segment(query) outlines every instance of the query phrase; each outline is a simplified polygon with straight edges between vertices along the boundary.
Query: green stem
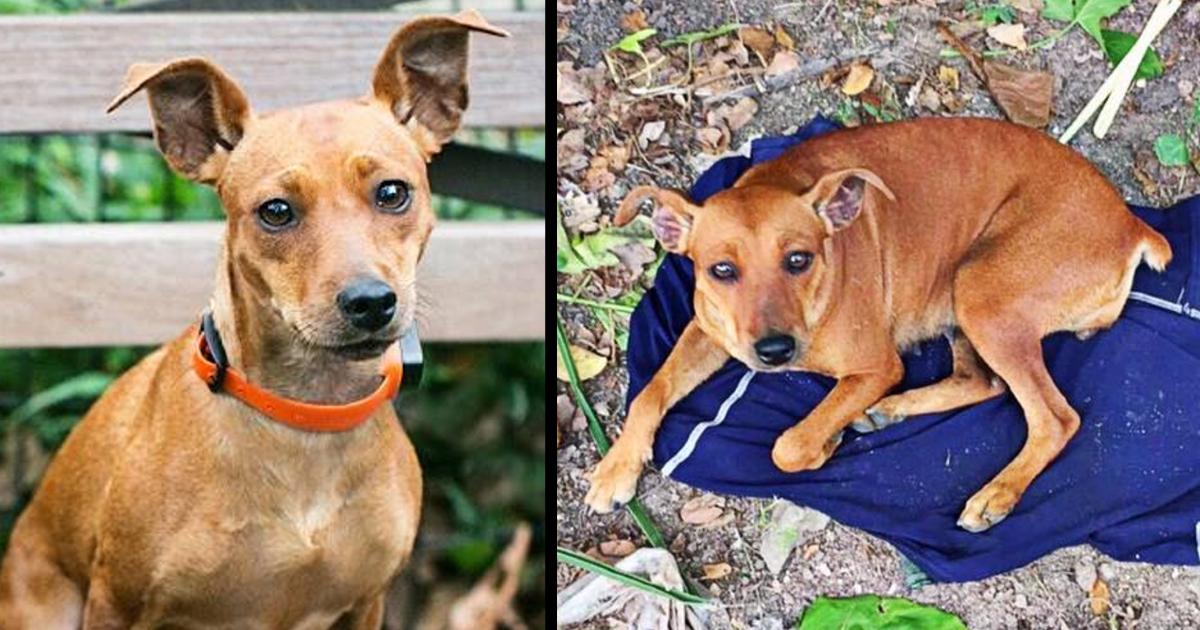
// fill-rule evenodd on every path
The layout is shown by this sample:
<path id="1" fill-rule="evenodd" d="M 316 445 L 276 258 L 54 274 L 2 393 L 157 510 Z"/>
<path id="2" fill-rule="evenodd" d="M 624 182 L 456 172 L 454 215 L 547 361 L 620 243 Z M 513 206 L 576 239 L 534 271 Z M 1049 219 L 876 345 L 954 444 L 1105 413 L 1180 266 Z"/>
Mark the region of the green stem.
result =
<path id="1" fill-rule="evenodd" d="M 567 303 L 586 306 L 628 314 L 633 314 L 634 307 L 618 304 L 605 303 L 567 295 L 560 293 L 556 293 L 557 301 Z"/>
<path id="2" fill-rule="evenodd" d="M 671 599 L 685 604 L 704 606 L 708 604 L 707 600 L 694 594 L 667 588 L 654 583 L 638 575 L 623 571 L 575 551 L 561 547 L 557 547 L 556 554 L 557 560 L 565 564 L 577 567 L 649 593 Z"/>
<path id="3" fill-rule="evenodd" d="M 602 457 L 608 452 L 610 444 L 595 414 L 582 389 L 575 366 L 570 354 L 569 345 L 560 318 L 556 317 L 556 332 L 558 352 L 568 376 L 568 384 L 577 405 L 587 420 L 589 432 L 597 446 L 597 450 Z M 628 512 L 652 546 L 666 548 L 665 539 L 635 498 L 625 505 Z"/>

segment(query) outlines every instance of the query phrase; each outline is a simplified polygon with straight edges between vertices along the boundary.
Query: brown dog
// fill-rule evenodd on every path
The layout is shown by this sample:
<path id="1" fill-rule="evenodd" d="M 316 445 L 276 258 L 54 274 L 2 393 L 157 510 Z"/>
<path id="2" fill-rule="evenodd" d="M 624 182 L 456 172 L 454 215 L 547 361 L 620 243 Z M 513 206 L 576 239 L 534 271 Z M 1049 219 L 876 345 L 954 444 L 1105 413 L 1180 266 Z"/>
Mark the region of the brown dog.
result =
<path id="1" fill-rule="evenodd" d="M 15 528 L 0 576 L 0 627 L 7 629 L 209 627 L 300 628 L 379 628 L 385 590 L 410 555 L 418 525 L 422 487 L 417 457 L 389 404 L 373 405 L 349 430 L 299 430 L 232 395 L 233 389 L 215 394 L 193 368 L 199 341 L 194 327 L 141 362 L 114 384 L 70 435 Z M 505 35 L 473 12 L 411 20 L 396 33 L 375 69 L 370 96 L 255 115 L 238 85 L 217 67 L 200 58 L 133 66 L 111 110 L 142 89 L 148 93 L 158 145 L 173 169 L 193 180 L 214 185 L 228 216 L 211 310 L 232 370 L 291 409 L 317 404 L 325 415 L 345 415 L 345 404 L 384 390 L 379 377 L 380 357 L 412 323 L 416 300 L 414 274 L 434 222 L 425 164 L 456 131 L 467 102 L 466 66 L 469 31 Z"/>
<path id="2" fill-rule="evenodd" d="M 622 435 L 594 473 L 586 502 L 602 513 L 631 498 L 663 413 L 731 357 L 761 371 L 807 370 L 838 378 L 835 389 L 802 421 L 782 434 L 773 446 L 772 459 L 783 472 L 817 469 L 833 453 L 846 426 L 871 431 L 913 415 L 949 410 L 999 396 L 1008 386 L 1025 413 L 1029 438 L 1016 458 L 966 503 L 958 525 L 977 533 L 1004 519 L 1033 479 L 1054 459 L 1078 428 L 1079 418 L 1052 381 L 1042 358 L 1040 339 L 1059 330 L 1085 335 L 1113 324 L 1128 297 L 1135 267 L 1143 260 L 1160 271 L 1172 257 L 1168 242 L 1129 212 L 1117 191 L 1085 159 L 1039 132 L 1020 126 L 981 119 L 925 119 L 842 131 L 809 140 L 775 160 L 751 168 L 731 187 L 697 206 L 678 193 L 643 186 L 629 193 L 618 214 L 617 224 L 631 220 L 643 200 L 656 200 L 652 223 L 657 237 L 667 250 L 688 255 L 696 265 L 695 319 L 687 326 L 669 358 L 631 405 Z M 931 386 L 885 396 L 903 377 L 899 351 L 919 341 L 953 332 L 953 376 Z"/>

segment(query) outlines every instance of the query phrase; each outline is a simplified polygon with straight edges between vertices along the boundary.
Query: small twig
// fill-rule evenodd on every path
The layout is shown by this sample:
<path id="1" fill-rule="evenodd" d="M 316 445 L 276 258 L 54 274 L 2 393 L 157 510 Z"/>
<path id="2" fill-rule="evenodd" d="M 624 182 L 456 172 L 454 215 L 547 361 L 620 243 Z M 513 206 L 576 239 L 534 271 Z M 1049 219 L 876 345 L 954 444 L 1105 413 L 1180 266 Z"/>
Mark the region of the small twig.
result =
<path id="1" fill-rule="evenodd" d="M 820 59 L 808 62 L 792 71 L 772 77 L 765 77 L 762 86 L 755 84 L 745 86 L 703 99 L 705 105 L 729 99 L 733 99 L 785 88 L 801 81 L 817 77 L 831 69 L 862 58 L 870 57 L 878 52 L 879 48 L 872 48 L 847 52 L 832 58 Z M 885 61 L 878 65 L 886 65 Z"/>
<path id="2" fill-rule="evenodd" d="M 980 55 L 973 49 L 969 46 L 951 30 L 946 22 L 942 21 L 937 23 L 936 27 L 940 35 L 961 55 L 965 58 L 970 66 L 973 73 L 985 84 L 987 83 L 987 78 L 982 66 L 982 61 Z"/>

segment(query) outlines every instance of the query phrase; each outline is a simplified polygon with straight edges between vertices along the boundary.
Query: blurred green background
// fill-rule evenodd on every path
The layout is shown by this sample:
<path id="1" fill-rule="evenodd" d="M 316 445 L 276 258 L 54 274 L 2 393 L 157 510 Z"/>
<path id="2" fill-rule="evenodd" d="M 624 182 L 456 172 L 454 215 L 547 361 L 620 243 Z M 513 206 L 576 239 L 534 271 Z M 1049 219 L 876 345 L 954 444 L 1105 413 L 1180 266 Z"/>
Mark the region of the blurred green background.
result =
<path id="1" fill-rule="evenodd" d="M 545 346 L 542 342 L 502 344 L 436 344 L 427 348 L 427 367 L 422 391 L 401 396 L 399 412 L 417 447 L 426 475 L 426 506 L 413 579 L 419 592 L 438 584 L 470 585 L 490 566 L 520 521 L 534 525 L 534 540 L 529 565 L 523 573 L 519 610 L 525 621 L 536 628 L 544 626 L 545 441 Z M 116 134 L 65 136 L 0 136 L 0 223 L 23 223 L 214 220 L 223 216 L 212 190 L 191 183 L 170 172 L 150 139 Z M 6 546 L 11 525 L 32 493 L 50 456 L 81 416 L 114 378 L 153 349 L 142 347 L 0 350 L 0 548 Z M 467 130 L 457 140 L 545 160 L 545 132 L 540 130 Z M 470 203 L 434 195 L 441 220 L 540 219 L 514 209 Z M 0 14 L 64 12 L 93 9 L 113 3 L 76 0 L 0 0 Z"/>

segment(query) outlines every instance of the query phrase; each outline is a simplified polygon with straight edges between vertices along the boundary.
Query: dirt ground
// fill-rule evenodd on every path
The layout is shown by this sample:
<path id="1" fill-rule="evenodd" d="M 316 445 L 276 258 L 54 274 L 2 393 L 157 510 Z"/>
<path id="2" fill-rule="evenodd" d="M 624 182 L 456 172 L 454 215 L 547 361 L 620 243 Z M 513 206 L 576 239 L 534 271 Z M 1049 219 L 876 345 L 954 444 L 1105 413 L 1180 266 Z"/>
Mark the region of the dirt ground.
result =
<path id="1" fill-rule="evenodd" d="M 789 628 L 815 596 L 871 593 L 901 595 L 959 614 L 969 628 L 1114 628 L 1179 629 L 1200 627 L 1200 569 L 1115 562 L 1086 547 L 1064 549 L 1016 571 L 979 582 L 907 588 L 898 555 L 888 544 L 834 522 L 805 543 L 807 554 L 793 553 L 782 573 L 773 577 L 757 553 L 767 501 L 726 497 L 723 517 L 703 527 L 682 523 L 679 508 L 699 492 L 647 471 L 638 494 L 653 519 L 662 528 L 685 576 L 700 578 L 705 564 L 724 562 L 733 567 L 731 576 L 709 583 L 711 593 L 722 605 L 713 618 L 714 627 Z M 738 0 L 683 2 L 579 0 L 559 3 L 558 62 L 589 69 L 603 63 L 605 50 L 631 31 L 628 15 L 641 10 L 648 25 L 666 36 L 707 29 L 729 22 L 784 28 L 803 62 L 838 56 L 870 59 L 878 80 L 894 84 L 902 116 L 955 115 L 1001 116 L 964 61 L 938 58 L 945 45 L 934 30 L 937 19 L 964 22 L 964 2 L 839 1 L 789 2 Z M 1167 66 L 1164 76 L 1135 84 L 1107 138 L 1094 139 L 1088 125 L 1071 145 L 1095 163 L 1133 203 L 1161 206 L 1200 192 L 1200 178 L 1191 167 L 1163 168 L 1154 157 L 1153 142 L 1162 133 L 1184 133 L 1192 113 L 1200 72 L 1200 3 L 1188 1 L 1154 45 Z M 642 167 L 632 164 L 591 191 L 605 218 L 632 185 L 647 184 L 686 186 L 704 163 L 698 134 L 712 105 L 682 107 L 668 103 L 632 123 L 624 118 L 637 115 L 639 105 L 589 125 L 578 111 L 559 105 L 559 191 L 588 184 L 584 169 L 602 147 L 636 135 L 647 117 L 670 118 L 663 151 Z M 557 461 L 557 541 L 560 546 L 587 551 L 606 541 L 629 540 L 642 546 L 640 534 L 625 513 L 597 517 L 585 510 L 586 475 L 597 462 L 596 450 L 569 402 L 564 410 L 560 395 L 562 442 Z M 1017 54 L 1007 60 L 1016 66 L 1046 70 L 1056 77 L 1049 133 L 1059 135 L 1092 95 L 1111 69 L 1093 40 L 1078 29 L 1049 48 Z M 727 145 L 734 147 L 759 134 L 779 134 L 821 113 L 831 115 L 846 101 L 839 83 L 814 78 L 752 96 L 758 107 L 750 121 L 732 132 Z M 615 349 L 604 372 L 583 386 L 611 437 L 620 432 L 626 377 Z M 941 64 L 958 68 L 961 80 L 959 111 L 934 111 L 905 99 L 915 77 L 936 77 Z M 569 335 L 590 337 L 593 347 L 615 346 L 590 312 L 572 305 L 558 305 Z M 1078 575 L 1096 570 L 1111 589 L 1111 608 L 1103 615 L 1094 614 Z M 1110 20 L 1107 27 L 1139 32 L 1155 3 L 1139 0 Z M 1059 25 L 1030 14 L 1018 13 L 1031 42 L 1054 31 Z M 584 128 L 584 144 L 566 148 L 584 155 L 584 162 L 564 165 L 563 133 Z M 559 565 L 556 577 L 560 591 L 580 573 Z M 559 286 L 578 294 L 580 280 L 559 275 Z M 966 40 L 977 48 L 997 46 L 974 34 Z"/>

